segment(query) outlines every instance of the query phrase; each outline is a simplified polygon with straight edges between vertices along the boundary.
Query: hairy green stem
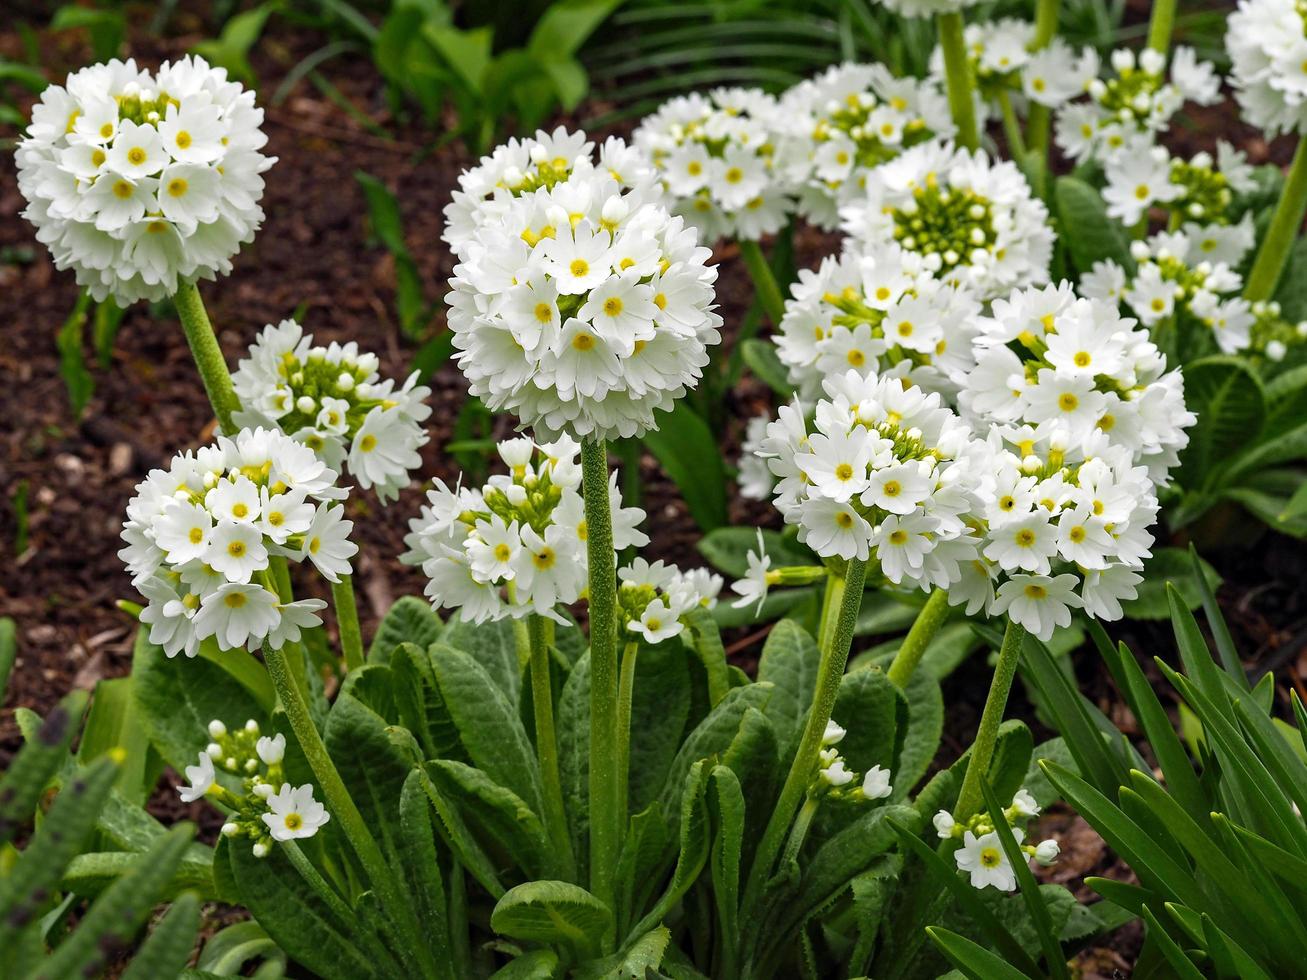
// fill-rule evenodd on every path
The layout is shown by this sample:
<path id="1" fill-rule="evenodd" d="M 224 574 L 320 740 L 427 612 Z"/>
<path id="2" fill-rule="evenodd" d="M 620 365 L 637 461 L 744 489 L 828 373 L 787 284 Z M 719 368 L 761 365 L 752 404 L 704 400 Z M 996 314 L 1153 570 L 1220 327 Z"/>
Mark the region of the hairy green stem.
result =
<path id="1" fill-rule="evenodd" d="M 618 817 L 625 821 L 628 808 L 631 718 L 635 677 L 639 648 L 638 642 L 628 642 L 624 647 L 620 668 L 618 700 L 618 736 L 617 740 L 618 756 Z"/>
<path id="2" fill-rule="evenodd" d="M 530 656 L 529 667 L 537 751 L 544 792 L 544 819 L 548 837 L 561 856 L 570 876 L 576 873 L 563 799 L 555 725 L 549 649 L 552 643 L 553 622 L 544 617 L 532 614 L 528 622 Z"/>
<path id="3" fill-rule="evenodd" d="M 774 327 L 778 327 L 784 315 L 784 298 L 770 265 L 756 240 L 740 240 L 738 243 L 740 252 L 755 286 L 756 296 L 762 309 Z"/>
<path id="4" fill-rule="evenodd" d="M 1245 284 L 1244 297 L 1251 302 L 1269 300 L 1274 293 L 1307 209 L 1307 140 L 1300 137 L 1281 196 Z"/>
<path id="5" fill-rule="evenodd" d="M 1024 161 L 1026 150 L 1023 134 L 1009 92 L 1004 88 L 999 94 L 999 100 L 1004 130 L 1008 145 L 1009 154 L 1012 159 L 1018 161 Z"/>
<path id="6" fill-rule="evenodd" d="M 1009 695 L 1020 658 L 1022 644 L 1026 633 L 1023 627 L 1009 619 L 1004 635 L 978 731 L 971 748 L 971 753 L 953 816 L 959 822 L 963 822 L 979 811 L 983 804 L 982 782 L 987 776 Z"/>
<path id="7" fill-rule="evenodd" d="M 347 672 L 359 669 L 364 665 L 364 657 L 361 631 L 351 574 L 340 575 L 338 582 L 332 584 L 332 597 L 337 619 L 340 641 Z"/>
<path id="8" fill-rule="evenodd" d="M 191 282 L 182 282 L 172 298 L 209 399 L 224 432 L 233 433 L 231 414 L 241 407 L 233 387 L 229 371 L 196 285 Z"/>
<path id="9" fill-rule="evenodd" d="M 748 923 L 756 913 L 788 831 L 816 770 L 826 726 L 830 720 L 844 672 L 862 600 L 866 571 L 866 561 L 855 558 L 849 561 L 844 577 L 832 576 L 827 587 L 838 592 L 838 618 L 827 643 L 822 646 L 816 686 L 798 749 L 758 847 L 748 878 L 742 905 L 742 921 Z"/>
<path id="10" fill-rule="evenodd" d="M 906 688 L 925 652 L 947 618 L 949 610 L 946 590 L 937 587 L 931 593 L 894 657 L 887 672 L 887 677 L 900 689 Z"/>
<path id="11" fill-rule="evenodd" d="M 588 438 L 582 442 L 581 455 L 586 523 L 589 585 L 588 592 L 591 667 L 589 776 L 590 808 L 591 892 L 612 908 L 614 899 L 614 874 L 620 850 L 622 829 L 619 811 L 617 725 L 618 679 L 615 612 L 616 602 L 616 576 L 608 482 L 607 447 L 604 439 Z"/>
<path id="12" fill-rule="evenodd" d="M 974 84 L 964 37 L 964 22 L 961 12 L 954 11 L 937 15 L 937 24 L 939 39 L 943 54 L 946 78 L 947 93 L 951 114 L 957 130 L 956 140 L 959 145 L 973 150 L 979 147 L 979 138 L 973 94 Z"/>
<path id="13" fill-rule="evenodd" d="M 782 869 L 787 868 L 798 856 L 806 839 L 811 822 L 817 811 L 819 805 L 817 799 L 809 796 L 805 801 L 795 820 L 787 841 L 780 863 Z"/>
<path id="14" fill-rule="evenodd" d="M 1175 22 L 1178 4 L 1178 0 L 1153 0 L 1147 39 L 1147 47 L 1164 55 L 1168 53 Z"/>
<path id="15" fill-rule="evenodd" d="M 1037 153 L 1042 164 L 1046 162 L 1049 143 L 1051 112 L 1049 107 L 1032 101 L 1028 112 L 1026 136 L 1025 142 L 1028 150 Z M 1035 33 L 1031 47 L 1033 51 L 1038 51 L 1048 46 L 1056 32 L 1058 16 L 1059 0 L 1036 0 Z"/>

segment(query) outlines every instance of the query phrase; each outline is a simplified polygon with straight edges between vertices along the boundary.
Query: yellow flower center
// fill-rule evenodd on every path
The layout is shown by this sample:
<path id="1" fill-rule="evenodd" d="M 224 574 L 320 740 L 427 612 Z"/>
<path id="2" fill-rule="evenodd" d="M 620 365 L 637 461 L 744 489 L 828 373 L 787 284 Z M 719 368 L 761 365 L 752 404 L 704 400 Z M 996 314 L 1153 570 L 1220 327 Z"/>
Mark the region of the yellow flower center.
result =
<path id="1" fill-rule="evenodd" d="M 133 193 L 133 186 L 125 180 L 119 180 L 114 183 L 112 190 L 115 196 L 121 199 L 129 199 Z"/>
<path id="2" fill-rule="evenodd" d="M 885 496 L 892 497 L 898 496 L 901 492 L 901 484 L 895 480 L 890 480 L 885 483 L 882 489 Z"/>
<path id="3" fill-rule="evenodd" d="M 595 345 L 595 338 L 590 334 L 583 332 L 578 332 L 572 341 L 572 345 L 576 350 L 584 352 L 591 350 Z"/>
<path id="4" fill-rule="evenodd" d="M 533 554 L 533 563 L 537 569 L 545 570 L 550 568 L 556 563 L 556 554 L 553 549 L 546 547 L 537 553 Z"/>
<path id="5" fill-rule="evenodd" d="M 375 435 L 368 433 L 360 441 L 359 446 L 362 452 L 370 452 L 374 450 L 377 444 L 377 440 Z"/>
<path id="6" fill-rule="evenodd" d="M 244 556 L 246 552 L 246 545 L 243 541 L 237 540 L 229 543 L 227 549 L 229 555 L 235 558 L 239 558 Z"/>
<path id="7" fill-rule="evenodd" d="M 203 529 L 199 527 L 194 527 L 189 530 L 188 537 L 192 544 L 198 544 L 203 540 L 204 534 Z"/>
<path id="8" fill-rule="evenodd" d="M 1090 354 L 1085 351 L 1078 351 L 1073 357 L 1073 363 L 1078 367 L 1088 367 L 1092 359 Z"/>
<path id="9" fill-rule="evenodd" d="M 127 153 L 127 159 L 133 166 L 138 166 L 146 162 L 147 158 L 146 152 L 141 147 L 133 147 Z"/>
<path id="10" fill-rule="evenodd" d="M 908 539 L 908 534 L 902 530 L 894 530 L 889 536 L 890 543 L 897 546 L 902 546 Z"/>
<path id="11" fill-rule="evenodd" d="M 738 167 L 731 167 L 726 170 L 724 177 L 728 183 L 738 183 L 743 177 L 743 171 Z"/>
<path id="12" fill-rule="evenodd" d="M 860 367 L 864 365 L 866 358 L 865 354 L 861 350 L 853 349 L 847 353 L 846 359 L 849 364 L 855 367 Z"/>
<path id="13" fill-rule="evenodd" d="M 846 511 L 842 511 L 836 514 L 835 521 L 840 528 L 847 530 L 851 528 L 854 523 L 853 516 Z"/>
<path id="14" fill-rule="evenodd" d="M 702 172 L 703 168 L 701 162 L 697 160 L 692 160 L 688 162 L 686 169 L 688 174 L 692 176 L 699 176 Z"/>
<path id="15" fill-rule="evenodd" d="M 536 305 L 534 309 L 534 315 L 538 322 L 545 324 L 551 322 L 552 318 L 552 305 L 542 302 Z"/>
<path id="16" fill-rule="evenodd" d="M 100 134 L 102 138 L 109 139 L 113 134 L 114 128 L 112 123 L 104 123 L 100 129 Z"/>
<path id="17" fill-rule="evenodd" d="M 1025 595 L 1032 599 L 1041 600 L 1047 597 L 1048 593 L 1046 588 L 1041 585 L 1032 583 L 1025 586 L 1024 591 Z"/>
<path id="18" fill-rule="evenodd" d="M 621 314 L 624 305 L 619 297 L 610 297 L 603 303 L 603 310 L 606 315 L 611 317 L 615 317 Z"/>
<path id="19" fill-rule="evenodd" d="M 1030 547 L 1036 542 L 1036 535 L 1031 529 L 1020 529 L 1015 536 L 1015 541 L 1018 546 L 1026 548 Z"/>
<path id="20" fill-rule="evenodd" d="M 174 197 L 180 197 L 184 195 L 188 188 L 188 182 L 181 178 L 175 178 L 170 180 L 167 186 L 167 190 L 170 195 Z"/>
<path id="21" fill-rule="evenodd" d="M 248 506 L 242 502 L 237 502 L 232 508 L 232 515 L 236 518 L 243 518 L 247 516 L 249 512 Z"/>
<path id="22" fill-rule="evenodd" d="M 1079 403 L 1077 396 L 1067 391 L 1058 397 L 1058 405 L 1061 410 L 1065 412 L 1072 412 L 1078 407 Z"/>
<path id="23" fill-rule="evenodd" d="M 177 133 L 174 140 L 176 146 L 182 149 L 186 149 L 191 145 L 193 140 L 189 132 L 183 130 Z"/>
<path id="24" fill-rule="evenodd" d="M 507 562 L 511 556 L 511 549 L 507 543 L 500 542 L 493 550 L 493 554 L 499 562 Z"/>
<path id="25" fill-rule="evenodd" d="M 284 825 L 288 830 L 293 831 L 300 829 L 303 825 L 303 818 L 297 813 L 289 813 L 284 818 Z"/>
<path id="26" fill-rule="evenodd" d="M 583 259 L 577 258 L 570 263 L 569 270 L 573 276 L 578 278 L 586 276 L 590 270 L 589 264 Z"/>
<path id="27" fill-rule="evenodd" d="M 233 592 L 224 597 L 224 603 L 228 608 L 235 609 L 239 609 L 246 605 L 247 601 L 246 595 L 241 592 Z"/>
<path id="28" fill-rule="evenodd" d="M 834 474 L 839 481 L 848 481 L 853 477 L 854 469 L 849 463 L 841 463 L 834 469 Z"/>

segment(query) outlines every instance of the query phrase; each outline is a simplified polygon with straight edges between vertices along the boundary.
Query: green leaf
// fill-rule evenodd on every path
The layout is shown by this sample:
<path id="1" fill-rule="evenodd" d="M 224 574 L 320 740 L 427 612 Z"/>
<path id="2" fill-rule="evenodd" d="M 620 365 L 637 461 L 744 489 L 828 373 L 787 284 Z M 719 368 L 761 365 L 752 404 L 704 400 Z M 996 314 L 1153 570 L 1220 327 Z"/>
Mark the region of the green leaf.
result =
<path id="1" fill-rule="evenodd" d="M 697 543 L 698 550 L 715 569 L 735 578 L 742 578 L 747 572 L 748 564 L 747 555 L 758 550 L 758 529 L 751 527 L 721 527 L 708 532 Z M 794 566 L 815 566 L 818 560 L 804 546 L 776 531 L 762 529 L 762 545 L 773 567 Z"/>
<path id="2" fill-rule="evenodd" d="M 722 974 L 734 975 L 738 959 L 740 871 L 746 812 L 746 805 L 739 781 L 732 770 L 724 766 L 717 766 L 711 771 L 708 789 L 708 801 L 714 824 L 713 842 L 710 857 L 712 891 L 718 919 L 719 938 L 723 951 Z"/>
<path id="3" fill-rule="evenodd" d="M 894 800 L 904 800 L 929 770 L 938 753 L 943 731 L 945 707 L 939 682 L 930 672 L 919 667 L 910 680 L 904 693 L 907 705 L 906 732 L 900 733 L 900 747 L 896 764 L 893 768 Z"/>
<path id="4" fill-rule="evenodd" d="M 1089 185 L 1072 177 L 1065 176 L 1057 179 L 1054 186 L 1054 195 L 1060 227 L 1060 240 L 1065 246 L 1078 273 L 1082 275 L 1090 271 L 1096 261 L 1113 260 L 1130 274 L 1134 269 L 1134 262 L 1130 255 L 1126 234 L 1119 223 L 1108 216 L 1101 194 Z"/>
<path id="5" fill-rule="evenodd" d="M 73 415 L 78 419 L 82 415 L 94 390 L 94 380 L 87 369 L 82 348 L 84 337 L 84 331 L 90 299 L 89 294 L 82 292 L 74 308 L 56 336 L 56 346 L 60 355 L 59 372 L 64 381 Z"/>
<path id="6" fill-rule="evenodd" d="M 363 171 L 357 171 L 354 176 L 363 189 L 369 212 L 369 219 L 373 233 L 393 257 L 396 279 L 396 302 L 399 324 L 403 333 L 410 338 L 420 337 L 425 327 L 428 315 L 420 277 L 404 236 L 402 217 L 396 198 L 385 184 Z"/>
<path id="7" fill-rule="evenodd" d="M 775 394 L 782 398 L 789 399 L 794 393 L 794 387 L 789 380 L 787 367 L 780 361 L 775 346 L 771 341 L 758 338 L 749 338 L 741 345 L 741 356 L 744 362 L 756 377 L 770 387 Z"/>
<path id="8" fill-rule="evenodd" d="M 409 774 L 402 788 L 399 811 L 398 870 L 412 900 L 427 957 L 440 971 L 441 976 L 454 980 L 452 946 L 448 932 L 449 922 L 444 887 L 431 819 L 431 805 L 422 783 L 422 773 L 416 770 Z"/>
<path id="9" fill-rule="evenodd" d="M 221 929 L 206 941 L 197 961 L 198 968 L 220 976 L 240 975 L 246 963 L 265 957 L 285 969 L 286 955 L 256 921 L 248 919 Z"/>
<path id="10" fill-rule="evenodd" d="M 34 736 L 20 748 L 0 778 L 0 845 L 11 840 L 24 825 L 31 820 L 41 794 L 67 758 L 68 747 L 77 733 L 87 700 L 85 692 L 73 691 L 68 694 L 49 713 L 41 723 Z M 0 879 L 0 893 L 3 893 L 3 879 Z"/>
<path id="11" fill-rule="evenodd" d="M 628 801 L 631 812 L 640 812 L 659 796 L 678 750 L 689 716 L 691 693 L 690 677 L 684 649 L 678 649 L 676 644 L 664 644 L 639 650 L 636 666 L 631 712 Z"/>
<path id="12" fill-rule="evenodd" d="M 1182 453 L 1178 480 L 1187 490 L 1209 489 L 1230 475 L 1231 464 L 1242 451 L 1256 442 L 1266 419 L 1266 399 L 1261 380 L 1242 359 L 1220 356 L 1203 358 L 1186 365 L 1184 374 L 1186 407 L 1197 415 L 1198 422 L 1190 431 L 1190 443 Z"/>
<path id="13" fill-rule="evenodd" d="M 0 617 L 0 700 L 4 697 L 9 677 L 15 662 L 17 654 L 17 627 L 15 621 L 9 617 Z"/>
<path id="14" fill-rule="evenodd" d="M 782 758 L 787 760 L 791 757 L 801 735 L 815 688 L 819 654 L 815 640 L 793 620 L 781 620 L 770 632 L 764 645 L 758 667 L 757 680 L 773 684 L 772 696 L 767 703 L 765 711 L 776 729 L 782 752 Z"/>
<path id="15" fill-rule="evenodd" d="M 657 428 L 649 431 L 644 437 L 645 447 L 656 457 L 666 473 L 680 491 L 694 520 L 703 531 L 708 532 L 727 525 L 726 480 L 720 447 L 707 423 L 690 408 L 687 401 L 681 400 L 671 412 L 660 416 Z"/>
<path id="16" fill-rule="evenodd" d="M 559 956 L 550 949 L 542 948 L 528 951 L 514 958 L 507 964 L 492 975 L 491 980 L 553 980 L 558 974 Z"/>
<path id="17" fill-rule="evenodd" d="M 439 638 L 442 627 L 441 620 L 426 601 L 413 596 L 404 596 L 397 600 L 390 608 L 379 624 L 368 651 L 367 658 L 369 663 L 386 663 L 398 645 L 405 642 L 411 643 L 424 650 Z"/>
<path id="18" fill-rule="evenodd" d="M 442 637 L 442 642 L 471 656 L 495 681 L 511 703 L 517 703 L 520 697 L 522 668 L 513 621 L 508 619 L 476 624 L 456 619 L 449 624 Z"/>
<path id="19" fill-rule="evenodd" d="M 583 954 L 598 952 L 613 920 L 611 909 L 584 888 L 564 881 L 531 881 L 512 888 L 499 899 L 491 915 L 491 927 L 499 934 L 522 940 L 566 945 Z"/>
<path id="20" fill-rule="evenodd" d="M 200 926 L 200 902 L 194 894 L 186 893 L 175 898 L 170 908 L 135 954 L 130 964 L 121 975 L 121 980 L 149 980 L 178 975 L 188 962 Z"/>
<path id="21" fill-rule="evenodd" d="M 120 757 L 120 772 L 116 788 L 131 804 L 144 805 L 150 787 L 146 785 L 146 763 L 150 747 L 148 737 L 135 715 L 135 701 L 130 677 L 101 680 L 97 682 L 78 750 L 78 760 L 84 765 L 111 751 Z"/>
<path id="22" fill-rule="evenodd" d="M 191 49 L 213 64 L 227 69 L 234 78 L 252 86 L 256 80 L 253 70 L 248 60 L 248 53 L 261 35 L 266 21 L 276 8 L 276 1 L 272 1 L 231 17 L 227 22 L 218 38 L 199 42 Z"/>
<path id="23" fill-rule="evenodd" d="M 941 927 L 931 926 L 926 929 L 929 938 L 952 964 L 970 980 L 1024 980 L 1028 975 L 1016 970 L 1004 960 L 968 939 Z"/>
<path id="24" fill-rule="evenodd" d="M 91 38 L 95 61 L 106 62 L 119 56 L 126 29 L 126 18 L 121 10 L 91 9 L 67 3 L 56 11 L 50 23 L 50 29 L 55 30 L 86 28 Z"/>
<path id="25" fill-rule="evenodd" d="M 550 5 L 537 22 L 527 44 L 527 50 L 537 58 L 545 60 L 555 58 L 560 54 L 571 55 L 579 51 L 589 37 L 610 15 L 621 4 L 622 0 L 563 0 Z"/>
<path id="26" fill-rule="evenodd" d="M 1150 908 L 1145 907 L 1142 915 L 1149 927 L 1147 935 L 1150 941 L 1156 944 L 1167 961 L 1174 970 L 1178 980 L 1204 980 L 1203 975 L 1167 931 Z"/>
<path id="27" fill-rule="evenodd" d="M 1172 547 L 1154 548 L 1152 557 L 1146 560 L 1142 571 L 1143 581 L 1137 586 L 1138 598 L 1121 603 L 1125 616 L 1132 619 L 1159 620 L 1169 618 L 1170 610 L 1166 595 L 1166 586 L 1168 582 L 1175 586 L 1189 609 L 1196 609 L 1202 603 L 1202 591 L 1194 561 L 1184 549 Z M 1214 589 L 1221 584 L 1222 578 L 1210 564 L 1199 559 L 1208 586 Z"/>
<path id="28" fill-rule="evenodd" d="M 588 650 L 576 661 L 563 687 L 556 714 L 556 726 L 558 734 L 560 779 L 572 837 L 573 852 L 578 862 L 578 873 L 584 873 L 589 849 L 585 844 L 589 823 L 589 788 L 588 783 L 589 733 L 590 656 Z"/>
<path id="29" fill-rule="evenodd" d="M 686 773 L 680 798 L 679 824 L 679 851 L 671 880 L 662 896 L 650 911 L 632 930 L 633 935 L 641 935 L 661 924 L 694 883 L 707 862 L 710 849 L 710 830 L 705 799 L 709 774 L 703 761 L 696 761 Z"/>

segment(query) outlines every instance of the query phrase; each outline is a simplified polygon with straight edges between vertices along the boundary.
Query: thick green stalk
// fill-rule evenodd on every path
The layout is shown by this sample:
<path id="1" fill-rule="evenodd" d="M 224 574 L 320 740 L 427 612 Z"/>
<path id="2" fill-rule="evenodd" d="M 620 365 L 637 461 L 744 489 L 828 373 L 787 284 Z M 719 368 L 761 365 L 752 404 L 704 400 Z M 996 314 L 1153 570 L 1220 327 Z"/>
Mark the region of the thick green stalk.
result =
<path id="1" fill-rule="evenodd" d="M 229 433 L 233 431 L 231 414 L 241 407 L 233 387 L 229 371 L 196 285 L 191 282 L 182 282 L 174 296 L 173 301 L 209 399 L 223 430 Z"/>
<path id="2" fill-rule="evenodd" d="M 1153 0 L 1146 46 L 1164 55 L 1168 53 L 1175 22 L 1178 0 Z"/>
<path id="3" fill-rule="evenodd" d="M 341 645 L 347 671 L 353 671 L 361 668 L 364 664 L 362 637 L 354 590 L 352 584 L 352 574 L 341 575 L 338 582 L 332 584 L 332 595 L 338 626 Z"/>
<path id="4" fill-rule="evenodd" d="M 622 822 L 619 814 L 617 724 L 618 678 L 615 613 L 616 601 L 616 576 L 608 482 L 608 463 L 605 439 L 588 438 L 582 442 L 581 455 L 586 523 L 589 584 L 588 597 L 591 666 L 589 783 L 590 799 L 591 892 L 612 908 L 614 897 L 614 875 L 620 849 Z"/>
<path id="5" fill-rule="evenodd" d="M 1014 680 L 1026 631 L 1023 627 L 1009 619 L 1004 635 L 978 731 L 971 748 L 971 753 L 953 817 L 959 822 L 963 822 L 979 811 L 983 804 L 982 780 L 987 777 L 1010 690 Z"/>
<path id="6" fill-rule="evenodd" d="M 999 99 L 1003 125 L 1010 157 L 1016 161 L 1024 161 L 1026 150 L 1024 139 L 1019 122 L 1008 91 L 1004 89 L 999 92 Z"/>
<path id="7" fill-rule="evenodd" d="M 830 719 L 844 673 L 864 590 L 866 562 L 856 558 L 849 561 L 845 577 L 831 576 L 827 589 L 839 590 L 838 619 L 827 643 L 822 646 L 816 686 L 799 746 L 760 843 L 749 874 L 742 904 L 742 921 L 748 923 L 756 912 L 779 853 L 789 833 L 792 821 L 816 772 L 826 726 Z"/>
<path id="8" fill-rule="evenodd" d="M 1026 145 L 1029 150 L 1038 153 L 1040 161 L 1046 161 L 1049 142 L 1051 113 L 1049 107 L 1032 102 L 1029 109 L 1027 121 Z M 1047 47 L 1056 33 L 1058 14 L 1059 0 L 1036 0 L 1035 33 L 1031 49 L 1037 51 Z"/>
<path id="9" fill-rule="evenodd" d="M 964 21 L 961 13 L 955 11 L 938 15 L 937 20 L 938 33 L 944 59 L 947 93 L 951 114 L 957 130 L 956 140 L 959 145 L 973 150 L 979 147 L 979 135 L 975 113 L 974 84 L 964 37 Z"/>
<path id="10" fill-rule="evenodd" d="M 894 658 L 887 672 L 888 678 L 900 688 L 906 688 L 929 645 L 948 616 L 949 609 L 946 590 L 937 587 L 931 593 L 915 620 Z"/>
<path id="11" fill-rule="evenodd" d="M 619 816 L 624 822 L 628 809 L 631 717 L 635 674 L 637 665 L 639 646 L 637 642 L 628 642 L 623 651 L 620 668 L 618 702 L 618 774 L 617 778 L 619 802 L 618 807 Z"/>
<path id="12" fill-rule="evenodd" d="M 1307 139 L 1300 139 L 1280 198 L 1245 285 L 1244 297 L 1251 302 L 1269 300 L 1273 294 L 1307 210 Z"/>
<path id="13" fill-rule="evenodd" d="M 738 243 L 740 252 L 755 286 L 757 300 L 774 327 L 778 327 L 784 315 L 784 298 L 770 266 L 757 241 L 741 239 Z"/>
<path id="14" fill-rule="evenodd" d="M 824 650 L 829 644 L 831 635 L 837 621 L 845 592 L 846 582 L 845 577 L 828 571 L 820 612 L 817 639 L 819 649 Z"/>
<path id="15" fill-rule="evenodd" d="M 541 772 L 544 795 L 544 819 L 547 833 L 555 849 L 562 855 L 570 877 L 574 872 L 574 859 L 563 800 L 553 705 L 553 692 L 550 669 L 551 621 L 542 616 L 531 615 L 528 624 L 530 651 L 530 673 L 537 754 Z"/>

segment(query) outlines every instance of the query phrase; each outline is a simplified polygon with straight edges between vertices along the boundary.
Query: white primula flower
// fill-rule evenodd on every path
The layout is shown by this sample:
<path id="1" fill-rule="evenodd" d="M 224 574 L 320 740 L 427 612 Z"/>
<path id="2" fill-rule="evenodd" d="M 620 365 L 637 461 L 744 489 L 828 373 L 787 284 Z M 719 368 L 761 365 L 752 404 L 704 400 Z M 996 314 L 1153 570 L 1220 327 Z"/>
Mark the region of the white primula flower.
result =
<path id="1" fill-rule="evenodd" d="M 233 385 L 244 409 L 232 415 L 237 426 L 277 428 L 311 449 L 336 472 L 347 471 L 365 489 L 374 488 L 382 503 L 395 499 L 421 461 L 417 451 L 429 438 L 422 425 L 432 412 L 425 402 L 431 390 L 418 384 L 415 371 L 397 391 L 392 380 L 380 378 L 377 356 L 360 352 L 356 343 L 317 345 L 293 319 L 265 327 L 233 375 Z"/>
<path id="2" fill-rule="evenodd" d="M 869 174 L 864 195 L 841 209 L 841 226 L 855 245 L 873 247 L 879 242 L 894 240 L 903 250 L 917 255 L 938 278 L 968 286 L 986 301 L 1013 288 L 1047 283 L 1054 235 L 1049 225 L 1047 209 L 1013 162 L 990 160 L 983 151 L 969 151 L 936 140 L 914 148 Z"/>
<path id="3" fill-rule="evenodd" d="M 457 360 L 475 394 L 493 410 L 510 411 L 542 436 L 636 436 L 655 426 L 655 411 L 668 411 L 687 389 L 696 385 L 708 360 L 708 347 L 719 342 L 720 316 L 713 312 L 715 268 L 706 264 L 711 252 L 697 244 L 695 231 L 657 205 L 645 203 L 607 173 L 574 171 L 566 180 L 511 198 L 465 242 L 447 300 Z"/>
<path id="4" fill-rule="evenodd" d="M 862 782 L 861 791 L 864 797 L 871 800 L 888 798 L 893 790 L 891 783 L 892 772 L 877 765 L 866 771 Z"/>
<path id="5" fill-rule="evenodd" d="M 1056 861 L 1060 853 L 1060 847 L 1057 841 L 1050 838 L 1042 841 L 1035 847 L 1034 858 L 1041 866 L 1050 866 Z"/>
<path id="6" fill-rule="evenodd" d="M 177 787 L 181 801 L 185 803 L 191 803 L 204 797 L 215 784 L 216 776 L 213 760 L 206 752 L 199 752 L 197 766 L 185 766 L 185 775 L 190 785 Z"/>
<path id="7" fill-rule="evenodd" d="M 975 4 L 978 0 L 879 0 L 886 8 L 904 17 L 917 18 L 931 17 L 942 14 L 959 12 Z"/>
<path id="8" fill-rule="evenodd" d="M 1246 120 L 1273 136 L 1283 132 L 1307 133 L 1307 41 L 1307 18 L 1303 9 L 1295 0 L 1240 0 L 1234 13 L 1228 15 L 1225 45 L 1231 61 L 1231 81 Z"/>
<path id="9" fill-rule="evenodd" d="M 760 612 L 772 584 L 770 573 L 771 560 L 765 548 L 761 529 L 757 529 L 757 548 L 746 553 L 747 569 L 745 577 L 732 583 L 732 588 L 740 597 L 731 604 L 736 608 L 742 608 L 756 604 L 755 612 Z"/>
<path id="10" fill-rule="evenodd" d="M 996 832 L 991 831 L 978 837 L 969 830 L 964 834 L 962 847 L 954 854 L 958 869 L 969 874 L 971 886 L 980 889 L 991 886 L 1003 892 L 1013 891 L 1016 887 L 1015 872 L 1003 849 Z M 1024 832 L 1019 828 L 1013 828 L 1012 833 L 1019 843 Z"/>
<path id="11" fill-rule="evenodd" d="M 266 799 L 269 812 L 261 816 L 272 839 L 282 842 L 312 837 L 330 819 L 330 815 L 322 804 L 314 800 L 312 783 L 296 787 L 284 782 L 279 791 Z"/>
<path id="12" fill-rule="evenodd" d="M 259 758 L 264 764 L 269 766 L 280 763 L 284 757 L 286 742 L 285 734 L 278 733 L 273 736 L 264 736 L 259 738 L 256 744 L 256 751 Z"/>
<path id="13" fill-rule="evenodd" d="M 838 744 L 844 738 L 847 733 L 846 729 L 841 726 L 833 720 L 828 720 L 822 739 L 822 746 L 828 746 Z"/>
<path id="14" fill-rule="evenodd" d="M 757 89 L 715 89 L 706 96 L 696 93 L 671 99 L 641 121 L 632 138 L 636 148 L 651 160 L 659 175 L 671 211 L 699 230 L 701 240 L 708 244 L 723 236 L 750 241 L 781 230 L 793 205 L 775 161 L 776 149 L 774 135 L 778 122 L 777 100 Z"/>
<path id="15" fill-rule="evenodd" d="M 176 292 L 180 284 L 228 273 L 235 253 L 252 239 L 262 222 L 263 174 L 276 160 L 260 153 L 267 140 L 260 128 L 264 112 L 254 104 L 254 94 L 197 56 L 165 63 L 152 75 L 131 61 L 113 61 L 78 70 L 61 85 L 48 85 L 33 110 L 31 122 L 16 151 L 19 188 L 29 203 L 23 214 L 37 229 L 37 238 L 50 249 L 57 269 L 73 268 L 78 282 L 99 302 L 111 296 L 123 307 L 140 299 L 159 300 Z"/>

